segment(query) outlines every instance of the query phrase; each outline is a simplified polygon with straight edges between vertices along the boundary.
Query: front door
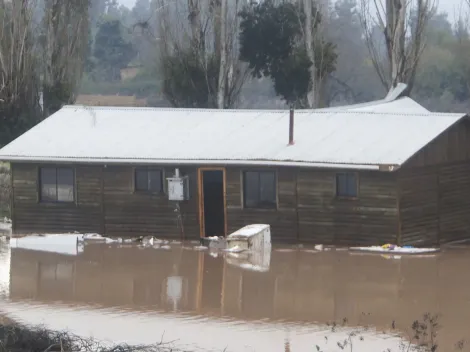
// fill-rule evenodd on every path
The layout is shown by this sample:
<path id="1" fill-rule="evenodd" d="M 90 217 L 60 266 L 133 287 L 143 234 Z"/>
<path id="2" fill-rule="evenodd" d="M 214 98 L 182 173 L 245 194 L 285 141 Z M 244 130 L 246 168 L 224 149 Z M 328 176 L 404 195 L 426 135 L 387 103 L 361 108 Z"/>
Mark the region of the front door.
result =
<path id="1" fill-rule="evenodd" d="M 199 193 L 200 197 L 199 204 L 199 208 L 201 224 L 201 237 L 220 236 L 226 236 L 225 195 L 225 169 L 199 169 Z"/>

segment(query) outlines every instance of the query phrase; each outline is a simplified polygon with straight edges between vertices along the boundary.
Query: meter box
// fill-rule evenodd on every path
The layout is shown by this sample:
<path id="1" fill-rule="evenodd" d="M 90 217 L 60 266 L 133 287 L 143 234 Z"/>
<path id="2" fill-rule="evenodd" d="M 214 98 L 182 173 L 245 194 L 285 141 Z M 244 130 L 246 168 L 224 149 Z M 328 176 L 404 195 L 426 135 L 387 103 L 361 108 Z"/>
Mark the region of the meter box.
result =
<path id="1" fill-rule="evenodd" d="M 189 200 L 189 180 L 188 176 L 176 176 L 174 177 L 167 178 L 168 184 L 168 197 L 170 201 L 180 201 Z"/>

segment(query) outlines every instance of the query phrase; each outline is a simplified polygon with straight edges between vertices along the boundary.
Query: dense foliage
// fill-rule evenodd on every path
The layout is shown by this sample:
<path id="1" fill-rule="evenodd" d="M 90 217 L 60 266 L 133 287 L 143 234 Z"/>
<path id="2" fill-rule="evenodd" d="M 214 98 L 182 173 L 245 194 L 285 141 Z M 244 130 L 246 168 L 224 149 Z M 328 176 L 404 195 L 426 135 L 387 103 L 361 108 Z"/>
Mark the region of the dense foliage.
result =
<path id="1" fill-rule="evenodd" d="M 254 2 L 240 13 L 242 20 L 240 26 L 240 58 L 249 63 L 253 76 L 258 78 L 262 76 L 269 77 L 273 80 L 275 92 L 280 96 L 290 105 L 305 106 L 306 96 L 312 82 L 309 71 L 314 63 L 317 70 L 317 78 L 334 71 L 337 57 L 334 45 L 317 36 L 313 44 L 315 53 L 315 63 L 311 62 L 307 54 L 304 43 L 302 40 L 305 15 L 301 6 L 297 3 L 285 2 L 278 4 L 272 1 Z M 313 8 L 312 18 L 314 19 L 313 28 L 317 29 L 322 19 L 320 12 Z"/>

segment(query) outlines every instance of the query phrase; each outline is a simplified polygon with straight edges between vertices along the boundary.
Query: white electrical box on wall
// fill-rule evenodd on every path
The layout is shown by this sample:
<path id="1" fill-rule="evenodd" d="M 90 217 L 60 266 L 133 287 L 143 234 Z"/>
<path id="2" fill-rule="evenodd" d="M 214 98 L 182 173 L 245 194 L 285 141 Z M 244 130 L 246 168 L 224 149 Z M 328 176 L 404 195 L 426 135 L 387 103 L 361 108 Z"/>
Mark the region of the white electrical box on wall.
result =
<path id="1" fill-rule="evenodd" d="M 168 184 L 168 196 L 169 200 L 174 201 L 180 201 L 189 200 L 189 180 L 188 176 L 179 176 L 179 172 L 176 173 L 178 174 L 173 177 L 167 178 Z"/>

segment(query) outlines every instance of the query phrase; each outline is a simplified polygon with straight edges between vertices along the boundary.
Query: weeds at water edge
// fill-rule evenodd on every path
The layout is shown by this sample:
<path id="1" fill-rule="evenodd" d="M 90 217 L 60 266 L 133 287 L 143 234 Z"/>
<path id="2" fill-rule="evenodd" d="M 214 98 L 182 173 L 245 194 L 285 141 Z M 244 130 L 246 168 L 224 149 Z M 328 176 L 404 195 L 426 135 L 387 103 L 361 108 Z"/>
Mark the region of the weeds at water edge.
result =
<path id="1" fill-rule="evenodd" d="M 408 342 L 401 342 L 399 346 L 399 352 L 410 352 L 414 351 L 425 352 L 439 352 L 439 347 L 437 341 L 437 334 L 440 327 L 438 321 L 440 316 L 427 313 L 419 320 L 415 320 L 411 325 L 411 335 L 407 338 Z M 354 349 L 360 342 L 364 341 L 364 334 L 369 328 L 360 328 L 347 333 L 344 340 L 336 341 L 336 346 L 341 350 L 353 352 Z M 344 318 L 341 324 L 335 323 L 327 324 L 330 326 L 331 332 L 335 333 L 340 328 L 346 327 L 348 320 Z M 466 341 L 462 340 L 455 344 L 455 350 L 463 350 Z M 324 352 L 319 345 L 315 345 L 316 352 Z M 394 320 L 391 325 L 391 331 L 395 330 L 396 325 Z M 382 352 L 393 352 L 390 348 Z M 328 342 L 328 337 L 324 337 L 327 344 Z"/>
<path id="2" fill-rule="evenodd" d="M 161 342 L 153 345 L 139 345 L 135 346 L 125 344 L 113 345 L 115 346 L 104 345 L 93 339 L 85 339 L 75 335 L 65 332 L 54 332 L 42 327 L 27 327 L 15 325 L 0 325 L 0 352 L 169 352 L 174 351 L 170 343 Z"/>

